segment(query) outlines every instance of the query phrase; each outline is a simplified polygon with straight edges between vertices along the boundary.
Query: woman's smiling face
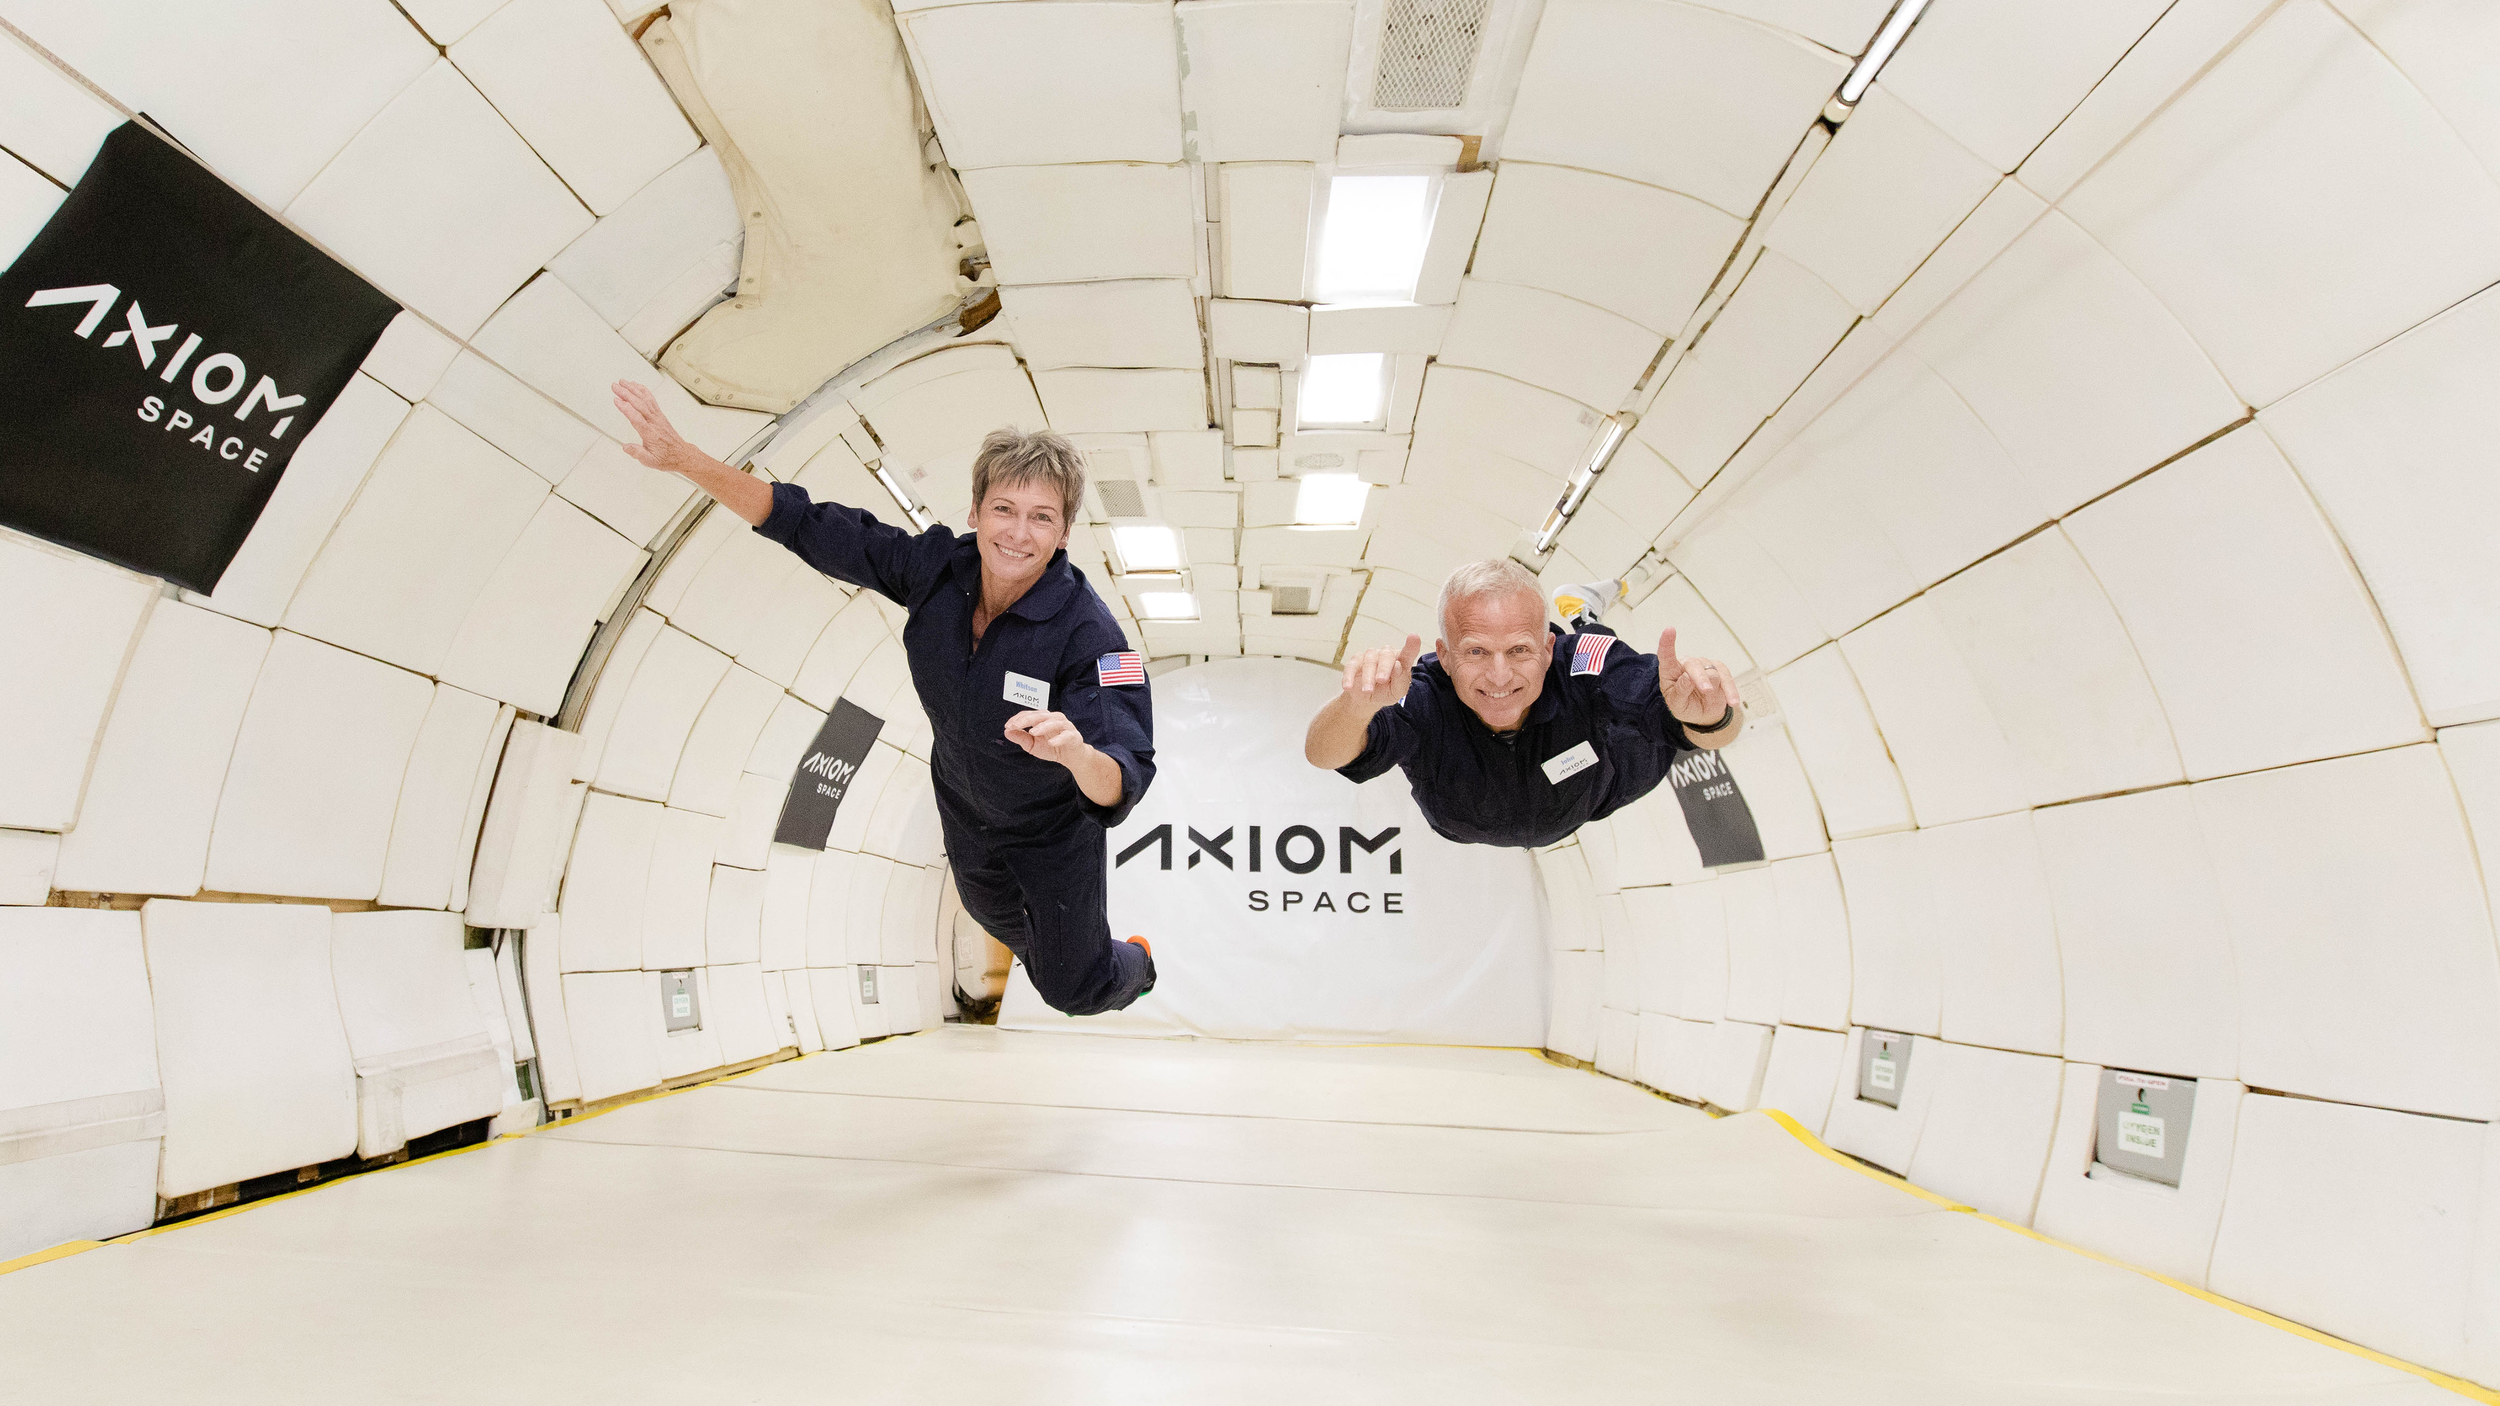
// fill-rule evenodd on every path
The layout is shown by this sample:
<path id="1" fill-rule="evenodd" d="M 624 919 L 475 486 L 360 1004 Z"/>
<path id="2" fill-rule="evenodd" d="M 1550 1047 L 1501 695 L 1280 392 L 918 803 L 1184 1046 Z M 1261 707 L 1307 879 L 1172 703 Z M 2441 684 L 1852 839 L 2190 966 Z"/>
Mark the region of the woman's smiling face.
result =
<path id="1" fill-rule="evenodd" d="M 974 506 L 970 523 L 974 529 L 985 574 L 998 585 L 1030 584 L 1069 538 L 1064 505 L 1058 493 L 1044 483 L 1033 481 L 992 486 L 984 500 Z"/>

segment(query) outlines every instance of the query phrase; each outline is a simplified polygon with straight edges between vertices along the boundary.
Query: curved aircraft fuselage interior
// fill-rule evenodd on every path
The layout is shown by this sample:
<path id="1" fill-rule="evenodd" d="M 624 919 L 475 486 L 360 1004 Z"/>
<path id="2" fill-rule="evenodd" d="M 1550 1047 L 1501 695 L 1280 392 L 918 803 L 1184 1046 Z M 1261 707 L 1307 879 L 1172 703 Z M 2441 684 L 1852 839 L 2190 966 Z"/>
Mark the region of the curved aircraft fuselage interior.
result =
<path id="1" fill-rule="evenodd" d="M 2500 4 L 2435 0 L 0 0 L 0 1401 L 1387 1402 L 2379 1403 L 2500 1395 Z"/>

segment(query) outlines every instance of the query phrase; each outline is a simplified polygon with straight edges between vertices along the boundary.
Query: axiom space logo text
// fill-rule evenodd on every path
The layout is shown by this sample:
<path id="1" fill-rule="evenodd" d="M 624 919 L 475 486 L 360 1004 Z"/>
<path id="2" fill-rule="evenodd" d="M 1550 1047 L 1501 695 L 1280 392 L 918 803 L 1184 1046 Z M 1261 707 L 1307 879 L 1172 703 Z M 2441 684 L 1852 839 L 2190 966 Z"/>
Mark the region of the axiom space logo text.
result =
<path id="1" fill-rule="evenodd" d="M 1403 914 L 1403 890 L 1329 886 L 1308 888 L 1248 888 L 1243 899 L 1247 910 L 1255 913 L 1397 915 Z M 1317 827 L 1298 824 L 1273 830 L 1270 840 L 1263 826 L 1250 825 L 1239 858 L 1239 873 L 1260 874 L 1272 868 L 1292 876 L 1316 874 L 1331 857 L 1331 844 Z M 1366 873 L 1402 876 L 1402 849 L 1388 847 L 1401 831 L 1395 825 L 1368 836 L 1352 826 L 1337 826 L 1334 850 L 1336 874 L 1353 877 L 1359 850 Z M 1235 826 L 1210 836 L 1186 824 L 1180 828 L 1192 846 L 1182 870 L 1194 870 L 1207 860 L 1236 871 Z M 1175 827 L 1167 823 L 1152 827 L 1117 853 L 1113 868 L 1118 869 L 1154 850 L 1158 871 L 1173 870 Z"/>
<path id="2" fill-rule="evenodd" d="M 152 326 L 135 295 L 124 307 L 124 325 L 102 338 L 103 349 L 128 347 L 144 370 L 156 370 L 159 382 L 187 389 L 200 414 L 178 407 L 168 412 L 165 398 L 146 395 L 134 412 L 138 419 L 176 433 L 198 428 L 183 438 L 204 451 L 256 473 L 271 450 L 246 444 L 246 435 L 283 440 L 295 417 L 287 412 L 305 403 L 305 395 L 283 395 L 274 379 L 264 374 L 255 381 L 241 356 L 220 350 L 195 360 L 205 340 L 199 333 L 185 334 L 177 345 L 167 348 L 182 328 L 175 322 Z M 99 284 L 36 290 L 27 300 L 26 308 L 87 304 L 88 311 L 72 330 L 77 338 L 90 340 L 123 296 L 116 285 Z M 211 407 L 220 407 L 242 398 L 230 415 L 241 433 L 228 433 L 212 422 Z M 265 408 L 275 419 L 261 426 L 249 424 L 255 411 Z"/>
<path id="3" fill-rule="evenodd" d="M 856 774 L 858 767 L 855 763 L 816 750 L 806 758 L 801 767 L 802 772 L 820 778 L 815 784 L 817 792 L 838 803 L 846 793 L 848 783 Z"/>

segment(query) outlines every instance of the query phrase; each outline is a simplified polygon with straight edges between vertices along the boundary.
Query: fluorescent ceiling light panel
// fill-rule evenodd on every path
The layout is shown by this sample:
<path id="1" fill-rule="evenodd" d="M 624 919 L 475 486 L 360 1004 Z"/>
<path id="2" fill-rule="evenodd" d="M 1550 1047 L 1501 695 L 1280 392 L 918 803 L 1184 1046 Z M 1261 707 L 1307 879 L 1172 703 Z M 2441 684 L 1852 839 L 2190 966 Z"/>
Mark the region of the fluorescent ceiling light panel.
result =
<path id="1" fill-rule="evenodd" d="M 1926 7 L 1930 0 L 1900 0 L 1865 53 L 1845 78 L 1838 95 L 1840 102 L 1855 106 Z"/>
<path id="2" fill-rule="evenodd" d="M 1115 548 L 1127 572 L 1177 571 L 1181 565 L 1178 535 L 1171 527 L 1158 525 L 1132 525 L 1111 528 Z"/>
<path id="3" fill-rule="evenodd" d="M 1199 610 L 1192 592 L 1142 592 L 1138 598 L 1147 620 L 1192 620 L 1198 618 Z"/>
<path id="4" fill-rule="evenodd" d="M 1300 427 L 1361 428 L 1384 424 L 1383 407 L 1386 396 L 1386 353 L 1371 352 L 1309 356 L 1299 375 L 1297 422 Z"/>
<path id="5" fill-rule="evenodd" d="M 1431 177 L 1419 175 L 1394 176 L 1339 176 L 1332 178 L 1320 245 L 1315 291 L 1321 302 L 1370 301 L 1411 301 L 1425 253 L 1431 220 Z"/>
<path id="6" fill-rule="evenodd" d="M 1349 528 L 1359 525 L 1370 485 L 1359 476 L 1347 474 L 1314 474 L 1301 477 L 1296 506 L 1296 527 Z"/>

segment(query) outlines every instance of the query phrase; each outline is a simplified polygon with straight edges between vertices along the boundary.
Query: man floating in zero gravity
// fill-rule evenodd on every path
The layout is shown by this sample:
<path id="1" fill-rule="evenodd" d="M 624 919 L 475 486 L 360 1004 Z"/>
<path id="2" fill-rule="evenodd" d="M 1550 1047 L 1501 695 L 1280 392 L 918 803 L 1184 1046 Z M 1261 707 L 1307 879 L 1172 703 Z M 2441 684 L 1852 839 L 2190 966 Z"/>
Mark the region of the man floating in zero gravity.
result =
<path id="1" fill-rule="evenodd" d="M 1112 942 L 1106 916 L 1105 831 L 1128 815 L 1154 777 L 1151 699 L 1141 660 L 1063 550 L 1081 498 L 1084 472 L 1076 449 L 1057 434 L 995 430 L 974 457 L 969 537 L 940 525 L 915 534 L 838 503 L 816 504 L 796 485 L 763 483 L 714 459 L 679 437 L 646 387 L 618 381 L 615 402 L 641 439 L 624 451 L 648 467 L 678 474 L 828 576 L 878 591 L 907 610 L 903 639 L 913 682 L 933 728 L 932 778 L 950 866 L 967 912 L 1023 961 L 1039 995 L 1061 1012 L 1083 1016 L 1123 1008 L 1154 986 L 1155 966 L 1144 938 Z"/>
<path id="2" fill-rule="evenodd" d="M 1548 845 L 1644 796 L 1661 782 L 1678 751 L 1723 748 L 1741 733 L 1744 718 L 1733 675 L 1719 661 L 1676 655 L 1674 627 L 1663 630 L 1656 655 L 1641 654 L 1598 622 L 1604 607 L 1623 597 L 1620 581 L 1565 589 L 1554 602 L 1570 631 L 1548 633 L 1544 596 L 1527 570 L 1507 559 L 1466 564 L 1452 572 L 1439 595 L 1437 653 L 1418 659 L 1422 639 L 1410 634 L 1402 650 L 1372 649 L 1346 663 L 1339 696 L 1319 710 L 1305 735 L 1307 760 L 1361 783 L 1402 766 L 1421 811 L 1435 832 L 1458 842 L 1531 847 Z"/>

